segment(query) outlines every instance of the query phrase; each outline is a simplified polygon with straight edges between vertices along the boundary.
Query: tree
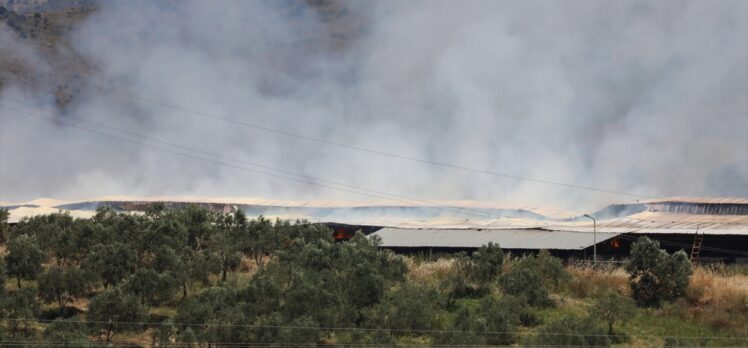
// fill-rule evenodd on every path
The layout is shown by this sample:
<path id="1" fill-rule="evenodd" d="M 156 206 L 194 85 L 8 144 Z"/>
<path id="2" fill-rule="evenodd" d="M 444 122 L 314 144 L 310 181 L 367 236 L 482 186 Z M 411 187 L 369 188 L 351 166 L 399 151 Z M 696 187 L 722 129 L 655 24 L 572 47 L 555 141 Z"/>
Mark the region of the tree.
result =
<path id="1" fill-rule="evenodd" d="M 59 212 L 39 217 L 42 224 L 42 228 L 35 231 L 37 238 L 44 239 L 44 250 L 54 257 L 58 266 L 63 265 L 76 258 L 80 248 L 79 240 L 77 235 L 78 229 L 74 227 L 74 220 L 69 213 Z"/>
<path id="2" fill-rule="evenodd" d="M 14 276 L 17 280 L 18 287 L 21 287 L 21 279 L 31 280 L 36 279 L 37 275 L 42 271 L 42 262 L 44 259 L 44 254 L 38 245 L 34 237 L 27 235 L 20 235 L 11 239 L 8 245 L 8 251 L 5 260 L 8 274 Z"/>
<path id="3" fill-rule="evenodd" d="M 163 301 L 167 301 L 171 299 L 176 288 L 176 280 L 167 273 L 161 274 L 149 268 L 144 268 L 137 271 L 129 277 L 123 287 L 127 291 L 135 295 L 140 299 L 140 303 L 145 306 L 149 306 Z"/>
<path id="4" fill-rule="evenodd" d="M 189 323 L 189 326 L 180 326 L 177 331 L 177 337 L 182 343 L 199 342 L 237 342 L 236 331 L 243 331 L 247 329 L 230 325 L 242 319 L 243 315 L 237 305 L 238 299 L 235 289 L 228 287 L 210 287 L 196 296 L 191 297 L 181 303 L 173 320 L 179 323 Z M 206 324 L 220 324 L 211 326 Z"/>
<path id="5" fill-rule="evenodd" d="M 536 268 L 539 272 L 545 286 L 550 289 L 558 289 L 561 284 L 571 280 L 571 275 L 566 270 L 560 258 L 554 257 L 546 250 L 541 250 L 537 256 L 531 257 L 529 261 L 533 262 Z"/>
<path id="6" fill-rule="evenodd" d="M 74 254 L 78 247 L 76 238 L 70 234 L 74 219 L 67 213 L 52 213 L 54 214 L 40 215 L 22 219 L 13 230 L 13 237 L 24 235 L 35 238 L 38 246 L 45 254 L 49 254 L 58 258 L 58 264 L 63 263 L 64 259 Z"/>
<path id="7" fill-rule="evenodd" d="M 0 295 L 4 295 L 5 291 L 5 285 L 7 281 L 7 272 L 4 259 L 0 258 Z M 2 305 L 0 302 L 0 306 Z"/>
<path id="8" fill-rule="evenodd" d="M 69 319 L 57 319 L 47 325 L 47 326 L 44 330 L 43 337 L 46 341 L 55 342 L 55 346 L 66 347 L 87 347 L 94 346 L 87 341 L 87 331 L 85 326 L 78 317 L 73 317 Z"/>
<path id="9" fill-rule="evenodd" d="M 688 285 L 689 277 L 692 272 L 691 265 L 684 251 L 680 251 L 670 255 L 659 247 L 659 243 L 646 237 L 642 237 L 632 245 L 631 253 L 626 268 L 629 275 L 629 282 L 633 292 L 633 297 L 640 305 L 649 306 L 659 306 L 662 301 L 670 301 L 683 296 Z"/>
<path id="10" fill-rule="evenodd" d="M 147 314 L 146 310 L 141 306 L 137 298 L 133 295 L 125 294 L 119 287 L 113 287 L 92 298 L 88 307 L 87 320 L 90 326 L 95 330 L 104 334 L 107 342 L 110 342 L 113 334 L 118 332 L 135 331 L 142 327 L 142 325 L 138 325 L 146 320 Z"/>
<path id="11" fill-rule="evenodd" d="M 95 245 L 82 263 L 81 268 L 97 276 L 102 282 L 105 289 L 110 285 L 116 285 L 135 270 L 137 259 L 134 251 L 125 244 L 119 242 L 115 242 L 107 245 L 101 244 Z"/>
<path id="12" fill-rule="evenodd" d="M 225 282 L 227 277 L 227 272 L 235 270 L 240 265 L 242 257 L 241 248 L 242 238 L 246 229 L 247 223 L 246 216 L 240 210 L 232 214 L 227 214 L 219 217 L 218 222 L 218 227 L 215 233 L 213 233 L 209 244 L 212 252 L 218 261 L 219 267 L 222 275 L 221 281 Z"/>
<path id="13" fill-rule="evenodd" d="M 48 302 L 57 302 L 61 314 L 66 304 L 84 295 L 87 289 L 87 282 L 83 271 L 77 268 L 72 268 L 64 269 L 56 267 L 52 267 L 45 272 L 41 274 L 38 280 L 38 291 L 41 299 Z"/>
<path id="14" fill-rule="evenodd" d="M 0 208 L 0 243 L 5 243 L 7 237 L 7 233 L 9 229 L 8 223 L 9 213 L 8 209 L 2 208 Z"/>
<path id="15" fill-rule="evenodd" d="M 33 289 L 29 288 L 20 288 L 16 290 L 9 292 L 6 297 L 4 306 L 7 317 L 6 322 L 11 337 L 15 337 L 18 332 L 23 331 L 27 336 L 29 332 L 28 328 L 31 327 L 39 311 L 39 306 Z"/>
<path id="16" fill-rule="evenodd" d="M 502 267 L 504 259 L 504 254 L 499 245 L 490 242 L 486 245 L 483 245 L 471 255 L 469 272 L 472 278 L 482 286 L 485 286 L 493 282 L 498 278 L 502 271 Z"/>
<path id="17" fill-rule="evenodd" d="M 523 257 L 512 266 L 509 271 L 504 274 L 500 277 L 500 285 L 505 294 L 511 295 L 524 298 L 531 306 L 548 306 L 552 304 L 548 296 L 548 291 L 545 286 L 542 276 L 533 257 Z"/>
<path id="18" fill-rule="evenodd" d="M 251 256 L 258 268 L 262 268 L 265 262 L 265 258 L 269 256 L 271 252 L 277 249 L 280 243 L 277 237 L 276 231 L 273 227 L 272 222 L 260 216 L 256 219 L 251 221 L 247 227 L 246 237 L 242 246 L 243 252 Z"/>
<path id="19" fill-rule="evenodd" d="M 624 322 L 635 315 L 635 306 L 633 302 L 629 297 L 620 295 L 613 291 L 609 291 L 597 300 L 591 310 L 591 316 L 606 323 L 608 326 L 608 335 L 614 335 L 614 324 L 617 322 Z"/>

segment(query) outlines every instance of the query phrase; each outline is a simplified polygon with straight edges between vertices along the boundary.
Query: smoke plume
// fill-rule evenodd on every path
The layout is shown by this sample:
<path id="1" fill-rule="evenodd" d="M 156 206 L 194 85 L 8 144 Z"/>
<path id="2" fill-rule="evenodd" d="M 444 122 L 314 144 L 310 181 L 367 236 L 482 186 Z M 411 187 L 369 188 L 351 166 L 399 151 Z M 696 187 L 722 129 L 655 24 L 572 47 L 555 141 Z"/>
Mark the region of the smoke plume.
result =
<path id="1" fill-rule="evenodd" d="M 8 201 L 41 197 L 78 198 L 110 194 L 244 196 L 305 199 L 365 199 L 370 198 L 188 158 L 70 127 L 63 122 L 83 119 L 216 154 L 341 183 L 423 199 L 467 199 L 588 209 L 612 202 L 633 201 L 635 197 L 537 183 L 414 162 L 291 137 L 198 115 L 135 98 L 139 97 L 278 130 L 384 152 L 523 177 L 656 196 L 748 196 L 748 3 L 744 1 L 471 1 L 416 1 L 346 2 L 324 13 L 303 2 L 253 1 L 134 1 L 106 2 L 70 34 L 71 46 L 95 67 L 69 105 L 55 111 L 54 94 L 11 84 L 3 87 L 0 103 L 43 116 L 51 109 L 59 123 L 25 116 L 0 108 L 0 199 Z M 19 51 L 38 66 L 52 66 L 4 28 L 0 28 L 0 50 Z"/>

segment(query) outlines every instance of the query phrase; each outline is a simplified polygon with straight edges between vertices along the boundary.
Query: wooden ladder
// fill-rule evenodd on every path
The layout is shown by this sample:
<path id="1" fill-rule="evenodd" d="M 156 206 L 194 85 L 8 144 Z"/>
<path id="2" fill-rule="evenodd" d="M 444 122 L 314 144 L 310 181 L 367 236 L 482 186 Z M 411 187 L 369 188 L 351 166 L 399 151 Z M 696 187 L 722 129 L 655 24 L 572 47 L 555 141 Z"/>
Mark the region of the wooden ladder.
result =
<path id="1" fill-rule="evenodd" d="M 704 238 L 704 234 L 699 234 L 698 232 L 699 226 L 697 226 L 696 233 L 695 233 L 692 247 L 691 256 L 690 258 L 692 263 L 698 264 L 700 259 L 699 257 Z"/>

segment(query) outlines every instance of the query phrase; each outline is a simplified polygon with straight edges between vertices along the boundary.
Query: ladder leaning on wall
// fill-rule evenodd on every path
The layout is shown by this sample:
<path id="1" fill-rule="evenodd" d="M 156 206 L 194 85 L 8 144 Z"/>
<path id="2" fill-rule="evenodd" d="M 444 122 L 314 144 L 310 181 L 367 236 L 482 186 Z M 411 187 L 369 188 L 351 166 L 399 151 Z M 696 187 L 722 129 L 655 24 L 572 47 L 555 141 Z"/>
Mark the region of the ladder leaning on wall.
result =
<path id="1" fill-rule="evenodd" d="M 697 264 L 699 263 L 700 257 L 699 257 L 704 238 L 704 234 L 703 233 L 699 234 L 699 226 L 697 225 L 696 231 L 694 237 L 691 254 L 690 258 L 692 263 Z"/>

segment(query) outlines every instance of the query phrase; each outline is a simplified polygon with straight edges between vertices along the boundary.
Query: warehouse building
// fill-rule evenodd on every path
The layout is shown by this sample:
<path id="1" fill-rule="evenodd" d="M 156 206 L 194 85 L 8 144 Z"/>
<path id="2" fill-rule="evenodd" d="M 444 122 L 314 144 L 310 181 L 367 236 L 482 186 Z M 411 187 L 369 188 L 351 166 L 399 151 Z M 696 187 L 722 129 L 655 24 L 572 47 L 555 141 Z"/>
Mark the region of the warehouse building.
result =
<path id="1" fill-rule="evenodd" d="M 696 260 L 748 261 L 748 198 L 673 198 L 623 204 L 614 204 L 588 215 L 570 213 L 545 207 L 529 206 L 509 206 L 471 201 L 416 203 L 315 201 L 290 201 L 255 199 L 184 197 L 104 197 L 96 199 L 69 202 L 44 199 L 21 203 L 0 203 L 10 211 L 10 222 L 14 223 L 23 217 L 65 211 L 76 217 L 90 217 L 99 206 L 106 205 L 121 211 L 143 211 L 150 205 L 159 203 L 168 208 L 176 208 L 187 205 L 198 205 L 217 212 L 225 213 L 241 209 L 249 216 L 263 215 L 272 219 L 276 218 L 324 223 L 331 228 L 336 239 L 345 240 L 358 231 L 381 240 L 382 247 L 405 253 L 470 251 L 490 242 L 497 243 L 505 249 L 520 253 L 548 250 L 557 255 L 570 258 L 590 258 L 595 249 L 599 259 L 619 259 L 628 255 L 631 243 L 643 235 L 657 240 L 669 251 L 684 250 Z"/>

